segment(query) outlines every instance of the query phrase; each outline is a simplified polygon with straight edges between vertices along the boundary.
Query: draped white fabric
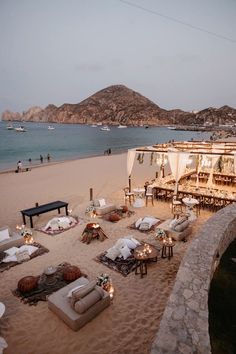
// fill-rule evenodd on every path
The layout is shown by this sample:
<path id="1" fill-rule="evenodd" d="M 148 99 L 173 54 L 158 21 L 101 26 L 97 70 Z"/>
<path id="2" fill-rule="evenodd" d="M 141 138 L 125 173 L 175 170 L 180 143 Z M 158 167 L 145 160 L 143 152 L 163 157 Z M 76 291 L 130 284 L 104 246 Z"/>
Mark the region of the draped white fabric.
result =
<path id="1" fill-rule="evenodd" d="M 128 150 L 127 159 L 127 175 L 130 176 L 132 171 L 133 166 L 135 158 L 136 150 L 134 149 L 130 149 Z"/>
<path id="2" fill-rule="evenodd" d="M 236 151 L 234 154 L 234 174 L 236 174 Z"/>
<path id="3" fill-rule="evenodd" d="M 213 185 L 213 175 L 214 169 L 220 156 L 218 155 L 212 155 L 212 164 L 209 177 L 207 183 L 207 187 L 212 187 Z"/>
<path id="4" fill-rule="evenodd" d="M 189 156 L 189 153 L 179 152 L 175 149 L 168 151 L 168 158 L 171 171 L 174 178 L 176 182 L 175 187 L 174 194 L 177 194 L 178 184 L 179 179 L 182 177 L 185 171 Z"/>

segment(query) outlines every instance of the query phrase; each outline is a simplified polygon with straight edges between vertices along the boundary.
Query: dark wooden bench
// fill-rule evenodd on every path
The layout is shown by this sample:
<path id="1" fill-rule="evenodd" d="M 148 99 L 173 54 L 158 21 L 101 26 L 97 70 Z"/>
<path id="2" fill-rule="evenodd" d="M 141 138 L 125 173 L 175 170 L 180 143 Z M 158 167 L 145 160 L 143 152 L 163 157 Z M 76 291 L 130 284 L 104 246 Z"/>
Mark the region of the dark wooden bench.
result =
<path id="1" fill-rule="evenodd" d="M 23 219 L 23 223 L 26 224 L 26 220 L 25 216 L 28 216 L 30 219 L 30 225 L 32 229 L 33 227 L 33 219 L 32 221 L 33 216 L 39 215 L 50 211 L 58 209 L 58 213 L 60 213 L 60 209 L 64 207 L 66 212 L 66 215 L 68 215 L 68 203 L 66 202 L 60 201 L 56 201 L 54 202 L 53 202 L 41 205 L 31 208 L 23 210 L 21 210 L 21 212 Z"/>

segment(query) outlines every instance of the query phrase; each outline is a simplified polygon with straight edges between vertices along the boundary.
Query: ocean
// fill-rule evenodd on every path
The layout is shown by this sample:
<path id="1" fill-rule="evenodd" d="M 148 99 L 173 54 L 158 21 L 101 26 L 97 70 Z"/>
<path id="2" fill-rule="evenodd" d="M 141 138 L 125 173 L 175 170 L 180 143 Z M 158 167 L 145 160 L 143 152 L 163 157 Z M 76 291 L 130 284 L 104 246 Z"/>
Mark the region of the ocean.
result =
<path id="1" fill-rule="evenodd" d="M 101 131 L 99 127 L 92 127 L 88 125 L 72 124 L 49 124 L 56 129 L 48 130 L 49 123 L 35 123 L 29 122 L 23 123 L 17 122 L 13 122 L 13 127 L 18 127 L 23 124 L 27 132 L 17 132 L 14 130 L 7 130 L 7 122 L 0 122 L 0 171 L 16 168 L 17 161 L 21 160 L 24 167 L 30 166 L 29 158 L 32 165 L 40 164 L 40 154 L 44 158 L 43 163 L 47 163 L 46 155 L 50 154 L 51 158 L 51 162 L 63 161 L 73 159 L 102 155 L 106 149 L 111 149 L 111 153 L 119 153 L 124 152 L 131 148 L 140 146 L 151 145 L 158 143 L 163 143 L 173 139 L 176 141 L 188 140 L 192 139 L 197 140 L 208 140 L 211 134 L 210 132 L 199 132 L 191 131 L 171 130 L 166 127 L 150 127 L 146 130 L 145 127 L 128 127 L 124 129 L 120 129 L 116 127 L 110 127 L 110 131 Z"/>

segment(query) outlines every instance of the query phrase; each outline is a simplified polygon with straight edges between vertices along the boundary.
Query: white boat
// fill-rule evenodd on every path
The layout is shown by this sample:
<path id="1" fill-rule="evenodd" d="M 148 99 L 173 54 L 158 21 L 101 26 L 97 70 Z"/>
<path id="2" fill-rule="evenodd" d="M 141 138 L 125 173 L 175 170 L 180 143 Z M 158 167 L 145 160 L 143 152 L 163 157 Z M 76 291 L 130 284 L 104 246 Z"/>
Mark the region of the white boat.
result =
<path id="1" fill-rule="evenodd" d="M 171 130 L 175 130 L 177 128 L 173 126 L 167 126 L 167 128 Z"/>
<path id="2" fill-rule="evenodd" d="M 14 130 L 14 128 L 12 124 L 8 124 L 7 127 L 8 130 Z"/>
<path id="3" fill-rule="evenodd" d="M 21 126 L 13 129 L 15 129 L 15 131 L 20 132 L 26 132 L 26 128 L 25 130 L 24 126 Z"/>
<path id="4" fill-rule="evenodd" d="M 100 126 L 102 125 L 102 122 L 98 122 L 97 125 Z"/>
<path id="5" fill-rule="evenodd" d="M 96 124 L 92 124 L 91 127 L 97 127 L 97 125 Z"/>
<path id="6" fill-rule="evenodd" d="M 109 127 L 105 125 L 106 126 L 101 127 L 100 130 L 105 131 L 110 131 L 110 128 Z"/>
<path id="7" fill-rule="evenodd" d="M 127 126 L 125 125 L 121 125 L 121 124 L 117 127 L 120 128 L 127 128 Z"/>
<path id="8" fill-rule="evenodd" d="M 55 128 L 56 127 L 50 126 L 48 126 L 48 130 L 54 130 Z"/>

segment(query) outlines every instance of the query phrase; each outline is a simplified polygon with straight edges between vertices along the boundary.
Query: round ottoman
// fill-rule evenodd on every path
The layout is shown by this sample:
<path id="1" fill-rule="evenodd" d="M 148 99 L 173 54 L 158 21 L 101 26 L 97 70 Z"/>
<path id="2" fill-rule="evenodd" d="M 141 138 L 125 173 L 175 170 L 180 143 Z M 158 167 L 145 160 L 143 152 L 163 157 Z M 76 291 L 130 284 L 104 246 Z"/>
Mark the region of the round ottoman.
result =
<path id="1" fill-rule="evenodd" d="M 121 218 L 118 214 L 114 213 L 115 214 L 111 214 L 109 217 L 109 221 L 114 222 L 116 222 L 120 220 Z"/>
<path id="2" fill-rule="evenodd" d="M 32 276 L 26 276 L 19 280 L 18 285 L 18 290 L 23 293 L 26 292 L 32 291 L 33 289 L 37 288 L 38 282 L 38 277 Z"/>
<path id="3" fill-rule="evenodd" d="M 122 205 L 121 207 L 122 213 L 127 213 L 128 211 L 128 207 L 126 205 Z"/>
<path id="4" fill-rule="evenodd" d="M 79 268 L 80 267 L 74 266 L 68 266 L 64 269 L 63 274 L 63 278 L 66 282 L 67 281 L 71 282 L 77 279 L 81 276 L 81 272 Z"/>

